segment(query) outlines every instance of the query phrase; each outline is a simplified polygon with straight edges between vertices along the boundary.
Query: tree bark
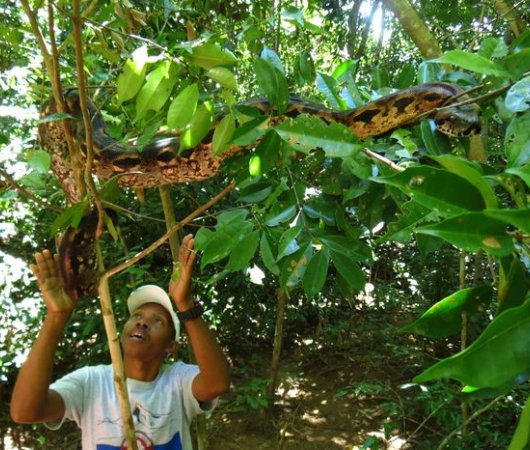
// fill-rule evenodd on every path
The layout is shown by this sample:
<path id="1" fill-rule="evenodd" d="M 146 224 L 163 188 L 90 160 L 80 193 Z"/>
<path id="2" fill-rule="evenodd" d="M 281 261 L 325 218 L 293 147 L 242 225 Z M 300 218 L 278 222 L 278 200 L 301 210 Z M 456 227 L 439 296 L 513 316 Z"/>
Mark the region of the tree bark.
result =
<path id="1" fill-rule="evenodd" d="M 441 55 L 442 51 L 435 37 L 430 31 L 424 22 L 419 16 L 409 0 L 386 0 L 386 4 L 394 13 L 405 30 L 409 35 L 419 49 L 422 55 L 426 58 L 435 58 Z"/>
<path id="2" fill-rule="evenodd" d="M 269 389 L 269 398 L 271 399 L 271 403 L 278 384 L 279 376 L 280 359 L 281 353 L 283 333 L 283 327 L 287 294 L 283 288 L 279 288 L 277 292 L 277 302 L 276 319 L 273 352 L 271 364 L 271 379 Z"/>
<path id="3" fill-rule="evenodd" d="M 508 24 L 514 36 L 516 37 L 526 30 L 527 26 L 521 19 L 515 6 L 508 0 L 494 0 L 493 5 L 495 10 Z"/>

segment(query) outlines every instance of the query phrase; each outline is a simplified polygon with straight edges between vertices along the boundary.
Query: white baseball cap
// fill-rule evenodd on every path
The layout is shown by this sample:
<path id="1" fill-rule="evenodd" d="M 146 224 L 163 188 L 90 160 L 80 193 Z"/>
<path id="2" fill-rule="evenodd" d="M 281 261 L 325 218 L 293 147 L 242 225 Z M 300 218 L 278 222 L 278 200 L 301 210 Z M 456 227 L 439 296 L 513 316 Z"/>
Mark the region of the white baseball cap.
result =
<path id="1" fill-rule="evenodd" d="M 129 313 L 133 314 L 138 308 L 147 303 L 155 303 L 160 305 L 167 310 L 173 322 L 175 330 L 175 341 L 178 341 L 180 334 L 180 322 L 173 308 L 172 303 L 167 293 L 161 288 L 155 285 L 144 285 L 134 290 L 129 296 L 127 301 Z"/>

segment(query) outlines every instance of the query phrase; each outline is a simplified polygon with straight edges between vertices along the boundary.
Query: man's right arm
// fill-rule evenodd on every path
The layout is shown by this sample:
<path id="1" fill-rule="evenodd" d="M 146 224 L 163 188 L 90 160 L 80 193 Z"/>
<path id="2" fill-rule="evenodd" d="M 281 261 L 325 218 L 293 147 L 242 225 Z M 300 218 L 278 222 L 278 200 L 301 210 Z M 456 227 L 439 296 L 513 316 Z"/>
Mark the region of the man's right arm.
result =
<path id="1" fill-rule="evenodd" d="M 75 302 L 69 297 L 64 288 L 64 282 L 60 272 L 57 257 L 46 250 L 35 255 L 36 264 L 30 266 L 37 279 L 40 288 L 47 308 L 47 314 L 40 332 L 28 356 L 27 360 L 20 370 L 14 388 L 10 406 L 10 413 L 13 420 L 19 423 L 29 423 L 53 421 L 61 419 L 65 412 L 65 405 L 61 396 L 56 392 L 49 389 L 56 350 L 65 328 L 75 307 Z"/>

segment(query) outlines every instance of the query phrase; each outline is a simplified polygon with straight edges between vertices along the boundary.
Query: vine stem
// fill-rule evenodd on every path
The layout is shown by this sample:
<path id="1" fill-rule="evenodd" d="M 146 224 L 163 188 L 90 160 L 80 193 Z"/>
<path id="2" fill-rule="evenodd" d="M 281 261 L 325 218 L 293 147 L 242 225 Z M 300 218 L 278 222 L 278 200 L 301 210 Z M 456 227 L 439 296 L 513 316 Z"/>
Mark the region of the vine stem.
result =
<path id="1" fill-rule="evenodd" d="M 396 171 L 401 172 L 405 170 L 404 168 L 396 164 L 390 160 L 379 154 L 372 151 L 367 148 L 363 148 L 363 153 L 369 157 L 378 161 L 386 165 L 392 169 Z"/>

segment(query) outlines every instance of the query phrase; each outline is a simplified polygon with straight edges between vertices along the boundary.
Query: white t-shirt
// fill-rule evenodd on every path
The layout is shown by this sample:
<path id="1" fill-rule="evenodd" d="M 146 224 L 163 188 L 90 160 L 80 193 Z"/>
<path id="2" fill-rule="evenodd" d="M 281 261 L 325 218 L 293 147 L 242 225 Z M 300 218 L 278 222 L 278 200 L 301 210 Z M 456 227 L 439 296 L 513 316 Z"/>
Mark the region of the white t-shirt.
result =
<path id="1" fill-rule="evenodd" d="M 192 381 L 199 371 L 197 366 L 178 362 L 168 366 L 162 366 L 156 380 L 149 382 L 127 379 L 130 405 L 136 432 L 138 450 L 185 450 L 192 449 L 190 430 L 191 419 L 196 415 L 213 408 L 216 403 L 200 404 L 194 397 L 191 390 Z M 122 418 L 113 378 L 113 368 L 109 365 L 82 367 L 51 384 L 50 388 L 58 392 L 65 402 L 65 416 L 59 424 L 46 424 L 50 429 L 58 429 L 65 419 L 75 421 L 82 430 L 82 450 L 120 450 L 126 448 L 126 443 Z"/>

